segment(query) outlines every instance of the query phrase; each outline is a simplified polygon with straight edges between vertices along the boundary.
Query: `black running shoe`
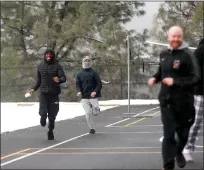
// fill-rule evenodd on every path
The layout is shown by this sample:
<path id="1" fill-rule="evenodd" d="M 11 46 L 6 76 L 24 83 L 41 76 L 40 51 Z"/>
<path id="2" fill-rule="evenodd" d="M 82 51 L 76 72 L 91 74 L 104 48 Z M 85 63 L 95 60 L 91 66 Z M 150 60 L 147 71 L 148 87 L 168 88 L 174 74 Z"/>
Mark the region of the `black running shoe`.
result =
<path id="1" fill-rule="evenodd" d="M 54 133 L 52 131 L 48 131 L 47 136 L 48 136 L 48 140 L 54 140 Z"/>
<path id="2" fill-rule="evenodd" d="M 179 168 L 184 168 L 186 166 L 186 162 L 185 158 L 182 153 L 180 155 L 179 153 L 176 157 L 177 164 Z"/>
<path id="3" fill-rule="evenodd" d="M 42 127 L 45 127 L 46 125 L 46 118 L 42 117 L 41 116 L 40 123 Z"/>
<path id="4" fill-rule="evenodd" d="M 94 129 L 90 129 L 89 133 L 91 134 L 95 134 L 95 130 Z"/>

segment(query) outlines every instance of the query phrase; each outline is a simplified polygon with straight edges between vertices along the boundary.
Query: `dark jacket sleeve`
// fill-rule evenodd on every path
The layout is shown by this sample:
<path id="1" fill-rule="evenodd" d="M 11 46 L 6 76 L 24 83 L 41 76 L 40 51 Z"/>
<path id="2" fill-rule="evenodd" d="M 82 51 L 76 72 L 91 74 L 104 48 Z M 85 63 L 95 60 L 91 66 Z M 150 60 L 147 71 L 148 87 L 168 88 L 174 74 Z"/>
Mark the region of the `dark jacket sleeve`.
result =
<path id="1" fill-rule="evenodd" d="M 155 79 L 156 77 L 156 83 L 160 82 L 161 80 L 161 67 L 159 63 L 159 67 L 157 71 L 153 76 Z"/>
<path id="2" fill-rule="evenodd" d="M 161 63 L 160 65 L 161 59 L 161 55 L 160 53 L 160 58 L 158 70 L 157 71 L 152 77 L 156 78 L 156 83 L 160 82 L 161 80 Z"/>
<path id="3" fill-rule="evenodd" d="M 76 86 L 77 92 L 82 92 L 81 83 L 79 76 L 79 74 L 77 74 L 76 79 Z"/>
<path id="4" fill-rule="evenodd" d="M 194 53 L 196 58 L 198 62 L 198 64 L 200 68 L 200 72 L 202 76 L 199 78 L 203 79 L 203 71 L 204 63 L 203 65 L 204 60 L 203 62 L 204 58 L 204 44 L 200 44 L 202 45 L 199 45 L 197 49 L 196 49 Z"/>
<path id="5" fill-rule="evenodd" d="M 199 66 L 195 57 L 191 51 L 187 50 L 185 51 L 187 55 L 186 58 L 188 59 L 189 67 L 189 76 L 177 78 L 174 79 L 174 83 L 175 85 L 182 86 L 195 85 L 199 80 L 200 79 Z"/>
<path id="6" fill-rule="evenodd" d="M 61 65 L 59 63 L 58 68 L 58 77 L 60 81 L 60 83 L 65 83 L 66 81 L 66 77 L 63 69 Z"/>
<path id="7" fill-rule="evenodd" d="M 101 79 L 97 72 L 94 71 L 94 77 L 96 81 L 97 84 L 95 90 L 94 91 L 98 94 L 100 91 L 102 87 L 102 84 Z"/>
<path id="8" fill-rule="evenodd" d="M 37 91 L 41 84 L 41 75 L 39 71 L 39 66 L 37 69 L 37 77 L 35 86 L 31 89 L 35 89 L 33 90 Z"/>

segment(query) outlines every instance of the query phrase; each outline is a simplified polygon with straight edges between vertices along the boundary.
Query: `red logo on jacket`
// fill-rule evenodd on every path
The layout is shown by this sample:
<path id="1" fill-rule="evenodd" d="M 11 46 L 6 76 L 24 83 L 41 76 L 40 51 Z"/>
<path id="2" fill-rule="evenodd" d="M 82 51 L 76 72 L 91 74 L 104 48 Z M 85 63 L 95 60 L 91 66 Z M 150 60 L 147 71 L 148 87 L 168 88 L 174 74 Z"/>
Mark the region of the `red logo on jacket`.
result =
<path id="1" fill-rule="evenodd" d="M 174 60 L 173 65 L 174 70 L 175 69 L 179 69 L 180 65 L 180 60 Z"/>

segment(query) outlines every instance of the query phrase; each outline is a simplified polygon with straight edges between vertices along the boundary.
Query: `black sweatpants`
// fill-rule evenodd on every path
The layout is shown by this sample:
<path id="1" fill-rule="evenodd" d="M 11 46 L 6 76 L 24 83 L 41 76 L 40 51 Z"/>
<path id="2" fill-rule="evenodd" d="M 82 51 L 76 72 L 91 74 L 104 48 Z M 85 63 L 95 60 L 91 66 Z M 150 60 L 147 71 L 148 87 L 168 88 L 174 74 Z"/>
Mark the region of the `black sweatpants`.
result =
<path id="1" fill-rule="evenodd" d="M 59 96 L 54 94 L 46 93 L 41 93 L 40 96 L 40 102 L 39 113 L 42 119 L 46 119 L 48 116 L 49 121 L 49 125 L 48 127 L 50 131 L 53 131 L 55 126 L 55 120 L 59 110 Z"/>
<path id="2" fill-rule="evenodd" d="M 194 112 L 194 108 L 189 108 L 192 110 L 186 110 L 185 108 L 177 110 L 173 106 L 167 105 L 169 106 L 161 107 L 161 120 L 163 124 L 163 134 L 164 136 L 162 144 L 162 146 L 163 168 L 168 169 L 174 169 L 175 163 L 175 156 L 181 154 L 187 142 L 190 128 L 192 125 L 194 121 L 195 115 L 193 114 Z M 175 139 L 175 134 L 177 135 L 177 139 Z"/>

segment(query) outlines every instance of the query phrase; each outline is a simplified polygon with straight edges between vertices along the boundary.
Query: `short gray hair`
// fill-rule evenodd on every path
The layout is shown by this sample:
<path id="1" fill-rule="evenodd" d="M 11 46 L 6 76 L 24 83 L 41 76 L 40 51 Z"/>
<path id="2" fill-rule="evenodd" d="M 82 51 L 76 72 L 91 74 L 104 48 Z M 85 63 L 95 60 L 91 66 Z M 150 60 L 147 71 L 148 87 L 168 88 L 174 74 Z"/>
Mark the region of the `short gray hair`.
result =
<path id="1" fill-rule="evenodd" d="M 167 30 L 167 35 L 171 34 L 170 33 L 175 31 L 176 30 L 180 32 L 183 37 L 183 29 L 179 26 L 175 25 L 177 26 L 174 26 L 170 27 L 168 31 Z"/>

